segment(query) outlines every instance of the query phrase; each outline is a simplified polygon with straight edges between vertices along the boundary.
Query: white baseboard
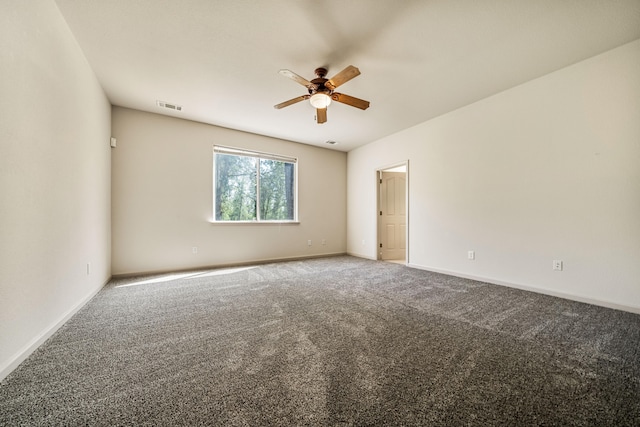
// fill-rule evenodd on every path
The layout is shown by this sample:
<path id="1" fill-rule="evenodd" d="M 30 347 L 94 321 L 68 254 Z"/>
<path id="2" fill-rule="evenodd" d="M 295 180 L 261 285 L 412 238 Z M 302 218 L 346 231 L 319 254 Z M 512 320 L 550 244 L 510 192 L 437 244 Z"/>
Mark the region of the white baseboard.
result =
<path id="1" fill-rule="evenodd" d="M 485 277 L 477 276 L 451 271 L 425 266 L 414 264 L 407 264 L 408 267 L 454 276 L 497 285 L 509 287 L 523 290 L 547 295 L 585 303 L 635 313 L 640 314 L 640 307 L 620 304 L 608 301 L 600 300 L 595 299 L 539 287 L 507 282 Z"/>
<path id="2" fill-rule="evenodd" d="M 102 289 L 110 279 L 86 296 L 79 302 L 66 312 L 56 321 L 45 329 L 22 348 L 4 364 L 0 368 L 0 382 L 4 379 L 35 351 L 41 345 L 49 338 Z"/>
<path id="3" fill-rule="evenodd" d="M 347 255 L 360 258 L 372 260 L 376 261 L 377 259 L 376 257 L 372 257 L 367 255 L 355 253 L 353 252 L 347 252 Z"/>

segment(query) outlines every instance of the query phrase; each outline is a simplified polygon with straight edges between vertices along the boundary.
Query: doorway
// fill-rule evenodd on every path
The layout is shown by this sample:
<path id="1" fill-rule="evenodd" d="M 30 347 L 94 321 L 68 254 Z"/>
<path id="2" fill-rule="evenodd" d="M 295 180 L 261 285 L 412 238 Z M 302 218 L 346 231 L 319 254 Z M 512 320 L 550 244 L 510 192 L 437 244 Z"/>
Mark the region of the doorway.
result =
<path id="1" fill-rule="evenodd" d="M 405 264 L 408 262 L 408 223 L 407 219 L 408 205 L 408 162 L 377 170 L 378 202 L 378 259 Z"/>

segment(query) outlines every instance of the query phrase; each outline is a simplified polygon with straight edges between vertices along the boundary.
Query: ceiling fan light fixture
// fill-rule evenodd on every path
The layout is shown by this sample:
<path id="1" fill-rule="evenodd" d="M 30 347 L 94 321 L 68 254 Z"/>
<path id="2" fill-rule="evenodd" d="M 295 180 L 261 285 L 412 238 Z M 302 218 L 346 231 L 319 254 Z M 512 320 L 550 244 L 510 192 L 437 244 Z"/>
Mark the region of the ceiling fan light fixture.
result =
<path id="1" fill-rule="evenodd" d="M 309 100 L 312 106 L 317 109 L 327 108 L 330 104 L 331 102 L 331 97 L 324 93 L 318 92 L 311 96 Z"/>

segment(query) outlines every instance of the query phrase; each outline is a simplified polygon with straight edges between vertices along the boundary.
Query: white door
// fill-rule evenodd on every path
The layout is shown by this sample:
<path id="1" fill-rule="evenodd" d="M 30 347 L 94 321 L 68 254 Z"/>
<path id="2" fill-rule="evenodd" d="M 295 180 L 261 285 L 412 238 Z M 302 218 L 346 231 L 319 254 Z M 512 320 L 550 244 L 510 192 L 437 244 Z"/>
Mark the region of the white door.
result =
<path id="1" fill-rule="evenodd" d="M 388 172 L 382 171 L 380 175 L 380 201 L 379 224 L 380 244 L 379 242 L 380 259 L 385 260 L 404 260 L 406 255 L 406 172 Z"/>

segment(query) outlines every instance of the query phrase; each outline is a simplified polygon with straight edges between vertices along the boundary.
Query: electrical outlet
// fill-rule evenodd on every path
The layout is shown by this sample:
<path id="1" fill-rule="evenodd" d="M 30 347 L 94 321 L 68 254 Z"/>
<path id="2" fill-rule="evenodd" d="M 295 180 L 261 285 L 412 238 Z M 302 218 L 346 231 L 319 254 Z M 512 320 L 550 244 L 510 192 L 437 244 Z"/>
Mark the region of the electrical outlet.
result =
<path id="1" fill-rule="evenodd" d="M 198 252 L 198 247 L 192 247 L 192 252 L 193 254 L 197 254 Z"/>
<path id="2" fill-rule="evenodd" d="M 475 260 L 475 251 L 468 251 L 468 259 L 471 260 Z"/>
<path id="3" fill-rule="evenodd" d="M 562 271 L 563 269 L 563 261 L 561 260 L 553 260 L 553 270 L 558 271 Z"/>
<path id="4" fill-rule="evenodd" d="M 307 244 L 309 245 L 307 246 L 312 246 L 312 240 L 308 240 Z"/>
<path id="5" fill-rule="evenodd" d="M 321 243 L 322 245 L 326 245 L 326 239 L 322 239 Z"/>

